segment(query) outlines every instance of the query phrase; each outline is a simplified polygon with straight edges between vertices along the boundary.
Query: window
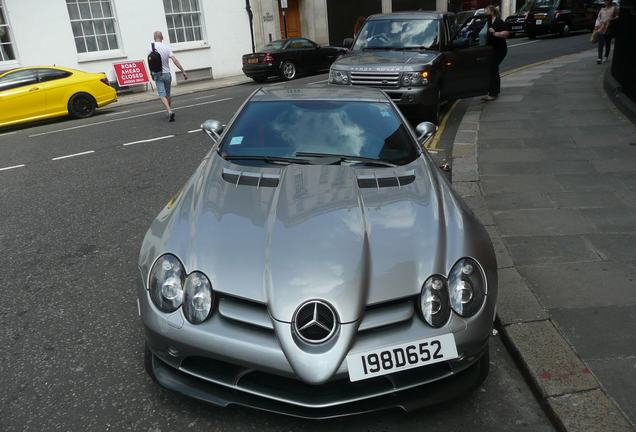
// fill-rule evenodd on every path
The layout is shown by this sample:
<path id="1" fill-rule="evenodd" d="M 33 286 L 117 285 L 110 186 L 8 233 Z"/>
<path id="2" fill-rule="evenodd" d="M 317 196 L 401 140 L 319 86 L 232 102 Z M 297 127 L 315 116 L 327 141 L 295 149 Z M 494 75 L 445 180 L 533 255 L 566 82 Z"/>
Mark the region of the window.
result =
<path id="1" fill-rule="evenodd" d="M 77 52 L 81 53 L 112 50 L 115 50 L 119 48 L 117 36 L 116 21 L 113 9 L 111 4 L 111 0 L 66 0 L 68 10 L 75 41 Z"/>
<path id="2" fill-rule="evenodd" d="M 43 82 L 55 80 L 68 77 L 72 74 L 66 71 L 54 69 L 47 69 L 41 68 L 43 69 L 37 69 L 38 77 L 38 82 Z"/>
<path id="3" fill-rule="evenodd" d="M 306 39 L 294 39 L 290 42 L 289 47 L 289 48 L 294 49 L 313 49 L 316 47 L 313 43 Z"/>
<path id="4" fill-rule="evenodd" d="M 201 11 L 199 5 L 199 0 L 163 0 L 166 16 L 167 25 L 169 33 L 169 39 L 171 43 L 177 43 L 203 40 L 203 35 L 201 19 Z"/>
<path id="5" fill-rule="evenodd" d="M 5 11 L 4 5 L 2 0 L 0 0 L 0 62 L 15 60 L 15 54 L 11 40 L 10 34 L 10 28 L 7 21 Z"/>
<path id="6" fill-rule="evenodd" d="M 1 78 L 0 79 L 0 91 L 2 91 L 37 83 L 37 76 L 34 70 L 20 70 L 13 72 L 8 73 Z"/>

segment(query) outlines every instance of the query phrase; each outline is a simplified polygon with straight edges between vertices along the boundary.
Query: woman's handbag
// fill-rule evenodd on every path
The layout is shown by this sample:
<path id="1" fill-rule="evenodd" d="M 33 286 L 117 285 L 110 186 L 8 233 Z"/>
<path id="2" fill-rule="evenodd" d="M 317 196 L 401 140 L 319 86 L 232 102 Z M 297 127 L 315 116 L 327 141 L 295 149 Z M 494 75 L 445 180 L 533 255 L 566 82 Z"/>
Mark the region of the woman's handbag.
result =
<path id="1" fill-rule="evenodd" d="M 590 41 L 592 43 L 596 43 L 598 42 L 599 34 L 596 30 L 594 30 L 591 36 Z"/>

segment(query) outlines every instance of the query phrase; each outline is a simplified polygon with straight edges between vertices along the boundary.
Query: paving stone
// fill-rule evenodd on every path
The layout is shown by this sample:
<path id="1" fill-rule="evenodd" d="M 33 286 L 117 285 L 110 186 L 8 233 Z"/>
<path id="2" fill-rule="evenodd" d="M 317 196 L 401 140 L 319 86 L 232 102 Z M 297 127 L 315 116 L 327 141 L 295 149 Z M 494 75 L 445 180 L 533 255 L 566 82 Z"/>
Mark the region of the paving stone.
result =
<path id="1" fill-rule="evenodd" d="M 524 265 L 538 265 L 554 263 L 561 263 L 585 261 L 600 261 L 601 258 L 588 239 L 582 236 L 549 236 L 515 237 L 511 236 L 504 239 L 506 245 L 514 262 L 517 266 Z"/>
<path id="2" fill-rule="evenodd" d="M 493 215 L 500 232 L 503 236 L 526 236 L 565 235 L 591 233 L 595 233 L 595 226 L 584 217 L 579 210 L 549 209 L 532 209 L 528 210 L 518 210 L 496 211 Z"/>
<path id="3" fill-rule="evenodd" d="M 636 158 L 619 158 L 613 159 L 597 160 L 592 162 L 595 168 L 599 173 L 620 172 L 636 172 Z"/>
<path id="4" fill-rule="evenodd" d="M 485 200 L 488 206 L 491 211 L 516 210 L 529 209 L 554 208 L 553 201 L 549 199 L 547 194 L 536 192 L 512 192 L 510 193 L 491 194 L 485 195 Z"/>
<path id="5" fill-rule="evenodd" d="M 525 140 L 521 139 L 485 139 L 479 136 L 478 141 L 478 145 L 480 149 L 518 149 L 526 147 Z"/>
<path id="6" fill-rule="evenodd" d="M 453 146 L 452 153 L 454 158 L 460 158 L 470 156 L 475 156 L 475 152 L 476 146 L 473 144 L 468 144 L 454 143 Z"/>
<path id="7" fill-rule="evenodd" d="M 497 315 L 502 325 L 506 325 L 514 323 L 542 320 L 548 319 L 549 317 L 546 311 L 539 303 L 536 297 L 528 287 L 515 268 L 498 269 L 498 282 Z"/>
<path id="8" fill-rule="evenodd" d="M 518 94 L 505 94 L 507 95 L 499 96 L 499 97 L 497 101 L 500 102 L 519 102 L 523 101 L 524 97 L 524 95 Z M 510 83 L 510 80 L 505 81 Z"/>
<path id="9" fill-rule="evenodd" d="M 464 198 L 464 202 L 469 206 L 483 225 L 494 225 L 494 221 L 490 212 L 484 200 L 482 195 L 477 195 L 475 196 L 469 196 Z"/>
<path id="10" fill-rule="evenodd" d="M 491 163 L 514 162 L 538 162 L 544 160 L 545 154 L 542 150 L 530 148 L 509 148 L 490 149 L 486 148 L 484 149 L 480 149 L 478 157 L 480 163 Z"/>
<path id="11" fill-rule="evenodd" d="M 481 187 L 486 194 L 523 192 L 562 192 L 564 189 L 554 176 L 546 175 L 512 175 L 508 176 L 480 176 Z"/>
<path id="12" fill-rule="evenodd" d="M 452 182 L 452 186 L 459 196 L 462 197 L 480 195 L 481 193 L 479 182 Z"/>
<path id="13" fill-rule="evenodd" d="M 566 432 L 589 432 L 593 431 L 606 432 L 633 432 L 634 430 L 616 406 L 603 391 L 597 389 L 591 391 L 565 395 L 558 397 L 548 399 L 549 405 L 558 417 Z"/>
<path id="14" fill-rule="evenodd" d="M 625 185 L 615 178 L 610 176 L 594 176 L 578 174 L 566 174 L 562 175 L 557 175 L 553 177 L 563 188 L 563 191 L 568 192 L 585 192 L 604 191 L 613 192 L 621 189 L 625 189 Z"/>
<path id="15" fill-rule="evenodd" d="M 617 180 L 622 185 L 626 187 L 631 190 L 636 190 L 636 173 L 622 173 L 620 174 L 615 174 L 613 178 Z"/>
<path id="16" fill-rule="evenodd" d="M 592 174 L 596 173 L 594 166 L 589 161 L 581 160 L 560 161 L 548 160 L 537 162 L 524 162 L 480 163 L 479 171 L 485 175 L 510 175 L 514 174 L 519 175 L 554 174 L 581 174 L 585 173 Z"/>
<path id="17" fill-rule="evenodd" d="M 476 143 L 477 139 L 477 132 L 475 131 L 458 131 L 456 134 L 455 139 L 454 141 L 458 143 L 469 144 L 471 144 Z"/>
<path id="18" fill-rule="evenodd" d="M 627 358 L 618 358 L 594 360 L 589 360 L 587 363 L 592 371 L 600 382 L 603 388 L 611 395 L 614 400 L 627 416 L 632 423 L 636 424 L 636 358 L 631 357 Z"/>
<path id="19" fill-rule="evenodd" d="M 558 193 L 548 192 L 547 197 L 553 202 L 555 207 L 560 208 L 591 208 L 614 207 L 620 207 L 623 203 L 619 199 L 614 192 L 574 192 Z"/>
<path id="20" fill-rule="evenodd" d="M 615 195 L 621 202 L 622 203 L 630 207 L 636 207 L 636 190 L 627 190 L 623 191 L 616 191 Z"/>
<path id="21" fill-rule="evenodd" d="M 594 389 L 598 387 L 597 382 L 587 367 L 576 355 L 564 339 L 549 320 L 512 324 L 505 327 L 506 334 L 514 346 L 514 350 L 518 352 L 531 377 L 544 397 L 558 396 L 568 393 Z"/>
<path id="22" fill-rule="evenodd" d="M 636 255 L 636 234 L 589 234 L 585 236 L 590 242 L 598 253 L 606 260 L 632 261 Z"/>
<path id="23" fill-rule="evenodd" d="M 467 156 L 469 157 L 457 158 L 453 159 L 452 175 L 453 181 L 460 182 L 475 181 L 479 180 L 479 175 L 477 169 L 477 164 L 475 156 Z"/>
<path id="24" fill-rule="evenodd" d="M 584 360 L 593 359 L 630 356 L 636 358 L 636 305 L 629 306 L 612 306 L 569 309 L 554 309 L 550 311 L 552 318 L 574 348 Z"/>
<path id="25" fill-rule="evenodd" d="M 488 232 L 495 251 L 497 261 L 497 265 L 498 269 L 507 268 L 514 266 L 512 259 L 506 246 L 495 226 L 487 226 L 485 227 Z"/>
<path id="26" fill-rule="evenodd" d="M 539 300 L 542 305 L 549 309 L 562 308 L 575 308 L 629 305 L 636 305 L 636 256 L 633 263 L 627 263 L 607 261 L 553 264 L 549 263 L 533 266 L 518 266 L 517 268 Z"/>
<path id="27" fill-rule="evenodd" d="M 529 138 L 524 139 L 527 148 L 553 149 L 558 148 L 563 152 L 567 151 L 569 152 L 578 149 L 577 145 L 572 137 L 568 136 L 559 136 L 555 137 L 547 136 L 540 137 Z"/>
<path id="28" fill-rule="evenodd" d="M 523 125 L 527 123 L 526 121 L 518 120 L 502 120 L 488 121 L 482 120 L 480 123 L 480 130 L 507 129 L 517 129 L 523 127 Z"/>
<path id="29" fill-rule="evenodd" d="M 604 233 L 636 233 L 636 209 L 621 207 L 609 207 L 603 208 L 584 209 L 580 210 L 582 215 L 595 226 L 597 232 Z M 636 244 L 634 248 L 636 253 Z"/>

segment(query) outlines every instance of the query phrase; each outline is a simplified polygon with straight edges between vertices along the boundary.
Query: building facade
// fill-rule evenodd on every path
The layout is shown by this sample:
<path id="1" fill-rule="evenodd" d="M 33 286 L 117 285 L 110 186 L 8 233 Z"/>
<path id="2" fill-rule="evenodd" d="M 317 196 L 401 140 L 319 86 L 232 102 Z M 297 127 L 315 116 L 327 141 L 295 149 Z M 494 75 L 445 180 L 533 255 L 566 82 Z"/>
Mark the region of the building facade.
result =
<path id="1" fill-rule="evenodd" d="M 145 59 L 154 30 L 163 31 L 164 42 L 168 42 L 191 78 L 222 77 L 241 73 L 241 54 L 251 51 L 250 25 L 245 2 L 237 0 L 13 0 L 0 0 L 0 70 L 33 65 L 57 65 L 93 72 L 106 72 L 111 82 L 115 80 L 112 63 L 130 60 Z M 175 77 L 178 81 L 182 78 L 178 72 Z"/>

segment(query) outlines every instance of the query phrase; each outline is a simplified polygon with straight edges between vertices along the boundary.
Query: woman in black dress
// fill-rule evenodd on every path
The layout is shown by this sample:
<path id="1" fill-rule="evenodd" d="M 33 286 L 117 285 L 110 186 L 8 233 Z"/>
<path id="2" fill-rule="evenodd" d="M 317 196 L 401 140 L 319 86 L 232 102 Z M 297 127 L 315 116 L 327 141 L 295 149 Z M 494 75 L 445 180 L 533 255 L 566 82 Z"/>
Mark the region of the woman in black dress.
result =
<path id="1" fill-rule="evenodd" d="M 485 101 L 491 101 L 496 99 L 500 92 L 500 83 L 499 66 L 507 54 L 507 45 L 506 40 L 509 36 L 506 24 L 501 18 L 500 11 L 493 5 L 486 7 L 485 12 L 488 17 L 488 44 L 493 47 L 493 60 L 491 64 L 489 92 L 487 96 L 482 99 Z"/>

